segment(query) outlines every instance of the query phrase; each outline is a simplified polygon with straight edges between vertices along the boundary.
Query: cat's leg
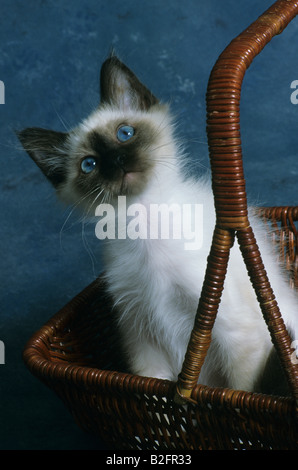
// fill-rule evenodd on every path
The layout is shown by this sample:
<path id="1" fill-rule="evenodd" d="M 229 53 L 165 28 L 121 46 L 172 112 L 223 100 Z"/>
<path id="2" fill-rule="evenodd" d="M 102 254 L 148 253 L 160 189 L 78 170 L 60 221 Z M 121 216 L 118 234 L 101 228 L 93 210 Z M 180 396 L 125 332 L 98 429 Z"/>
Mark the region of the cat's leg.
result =
<path id="1" fill-rule="evenodd" d="M 265 340 L 262 345 L 261 339 L 259 342 L 250 344 L 248 342 L 247 347 L 238 348 L 235 344 L 226 352 L 225 357 L 226 359 L 224 368 L 228 383 L 228 386 L 234 389 L 249 391 L 255 391 L 256 382 L 264 370 L 271 347 Z"/>
<path id="2" fill-rule="evenodd" d="M 172 380 L 176 380 L 168 357 L 167 356 L 166 352 L 148 340 L 143 338 L 138 340 L 133 340 L 130 338 L 129 342 L 125 347 L 128 357 L 129 367 L 134 374 L 149 377 Z"/>

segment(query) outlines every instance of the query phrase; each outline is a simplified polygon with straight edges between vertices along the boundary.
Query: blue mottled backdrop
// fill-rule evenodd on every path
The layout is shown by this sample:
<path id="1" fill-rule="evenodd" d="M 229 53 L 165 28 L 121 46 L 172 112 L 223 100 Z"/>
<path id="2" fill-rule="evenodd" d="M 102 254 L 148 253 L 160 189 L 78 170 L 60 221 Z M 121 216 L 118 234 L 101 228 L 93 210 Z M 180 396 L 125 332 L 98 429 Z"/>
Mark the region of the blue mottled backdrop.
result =
<path id="1" fill-rule="evenodd" d="M 272 0 L 183 0 L 30 0 L 0 0 L 0 79 L 2 84 L 0 102 L 0 160 L 1 261 L 0 296 L 0 340 L 5 344 L 5 364 L 0 364 L 0 449 L 100 449 L 101 445 L 80 430 L 58 398 L 27 371 L 22 362 L 22 350 L 28 338 L 55 312 L 95 278 L 101 270 L 100 247 L 92 227 L 85 227 L 84 233 L 75 216 L 68 217 L 69 211 L 57 203 L 54 191 L 31 160 L 22 150 L 13 132 L 28 126 L 47 127 L 62 131 L 73 126 L 98 104 L 98 77 L 101 64 L 112 48 L 163 101 L 170 101 L 179 122 L 178 130 L 188 148 L 195 170 L 199 172 L 209 168 L 205 122 L 205 92 L 210 71 L 219 54 L 229 42 L 271 5 Z M 245 77 L 242 92 L 241 118 L 244 159 L 248 194 L 253 203 L 268 205 L 297 204 L 298 105 L 291 102 L 291 83 L 298 78 L 298 18 L 292 22 L 281 36 L 275 38 L 255 60 Z M 97 250 L 98 258 L 92 256 Z"/>

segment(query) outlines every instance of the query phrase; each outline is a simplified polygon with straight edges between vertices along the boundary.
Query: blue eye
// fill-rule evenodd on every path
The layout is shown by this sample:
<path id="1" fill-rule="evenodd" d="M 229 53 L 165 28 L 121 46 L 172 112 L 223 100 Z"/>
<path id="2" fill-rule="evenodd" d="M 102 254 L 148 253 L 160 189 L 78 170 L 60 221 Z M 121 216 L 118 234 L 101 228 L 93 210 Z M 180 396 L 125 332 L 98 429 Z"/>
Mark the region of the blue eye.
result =
<path id="1" fill-rule="evenodd" d="M 95 169 L 96 165 L 96 160 L 92 157 L 87 157 L 83 159 L 81 163 L 81 169 L 83 173 L 87 174 L 91 172 Z"/>
<path id="2" fill-rule="evenodd" d="M 117 139 L 121 142 L 125 142 L 132 138 L 135 132 L 133 127 L 131 126 L 126 125 L 120 127 L 117 132 Z"/>

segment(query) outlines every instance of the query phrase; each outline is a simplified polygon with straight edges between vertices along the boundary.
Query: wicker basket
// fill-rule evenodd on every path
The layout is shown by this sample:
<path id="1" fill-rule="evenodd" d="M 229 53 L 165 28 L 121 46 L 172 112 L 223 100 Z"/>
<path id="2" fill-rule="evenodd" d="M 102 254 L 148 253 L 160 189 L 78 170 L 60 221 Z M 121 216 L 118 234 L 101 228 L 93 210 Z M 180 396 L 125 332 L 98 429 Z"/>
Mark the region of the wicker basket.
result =
<path id="1" fill-rule="evenodd" d="M 31 338 L 24 350 L 24 360 L 31 372 L 56 392 L 70 410 L 80 426 L 106 442 L 109 449 L 161 450 L 220 449 L 298 449 L 297 405 L 298 401 L 298 366 L 291 362 L 291 342 L 280 316 L 248 219 L 239 124 L 239 107 L 242 79 L 250 63 L 275 34 L 280 33 L 298 12 L 298 1 L 280 0 L 229 45 L 219 58 L 211 72 L 207 95 L 207 125 L 217 219 L 203 287 L 195 323 L 178 383 L 151 378 L 136 376 L 126 373 L 118 345 L 117 330 L 113 324 L 112 311 L 103 280 L 99 278 L 71 301 Z M 234 236 L 238 239 L 249 274 L 291 390 L 291 397 L 282 397 L 197 385 L 199 374 L 211 340 L 211 333 L 223 288 L 229 252 Z M 260 213 L 270 226 L 288 272 L 292 288 L 298 287 L 297 234 L 298 207 L 259 208 Z"/>

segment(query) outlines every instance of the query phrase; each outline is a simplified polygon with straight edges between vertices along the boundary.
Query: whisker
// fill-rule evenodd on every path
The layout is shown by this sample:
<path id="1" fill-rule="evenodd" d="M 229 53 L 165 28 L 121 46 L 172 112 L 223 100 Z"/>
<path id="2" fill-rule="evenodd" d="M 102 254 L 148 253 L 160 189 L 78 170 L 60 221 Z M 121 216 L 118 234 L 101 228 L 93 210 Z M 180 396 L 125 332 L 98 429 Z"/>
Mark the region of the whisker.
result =
<path id="1" fill-rule="evenodd" d="M 95 278 L 96 274 L 95 270 L 96 262 L 96 257 L 93 252 L 88 242 L 85 229 L 87 223 L 90 217 L 90 213 L 95 203 L 100 197 L 105 190 L 99 186 L 98 186 L 89 191 L 81 198 L 73 204 L 69 213 L 67 217 L 64 222 L 60 231 L 60 246 L 62 246 L 62 234 L 65 229 L 65 227 L 71 216 L 77 207 L 84 201 L 88 198 L 97 193 L 90 204 L 85 209 L 80 217 L 79 216 L 78 222 L 81 222 L 82 226 L 81 230 L 81 234 L 83 245 L 85 249 L 89 256 L 92 266 L 92 271 Z"/>
<path id="2" fill-rule="evenodd" d="M 56 114 L 62 125 L 66 131 L 66 132 L 70 132 L 69 131 L 70 126 L 68 124 L 68 127 L 60 114 L 57 110 L 54 104 L 55 103 L 52 103 L 52 107 L 53 107 Z"/>
<path id="3" fill-rule="evenodd" d="M 87 219 L 89 216 L 89 212 L 90 214 L 91 209 L 94 209 L 94 205 L 97 200 L 101 195 L 104 191 L 104 189 L 100 189 L 102 190 L 98 193 L 90 204 L 88 210 L 84 212 L 84 219 Z M 98 190 L 99 188 L 100 187 L 95 188 Z"/>
<path id="4" fill-rule="evenodd" d="M 99 188 L 97 187 L 87 193 L 81 198 L 77 201 L 71 206 L 70 207 L 71 209 L 62 226 L 60 230 L 60 245 L 62 248 L 62 234 L 65 229 L 65 227 L 70 218 L 79 205 L 87 198 L 93 194 L 96 190 L 97 192 Z M 78 221 L 82 221 L 82 217 L 83 216 L 79 217 Z"/>
<path id="5" fill-rule="evenodd" d="M 82 221 L 82 232 L 81 230 L 83 245 L 86 251 L 89 256 L 91 262 L 93 275 L 94 277 L 96 276 L 95 267 L 96 262 L 96 258 L 93 252 L 88 243 L 87 238 L 85 234 L 85 221 Z"/>

